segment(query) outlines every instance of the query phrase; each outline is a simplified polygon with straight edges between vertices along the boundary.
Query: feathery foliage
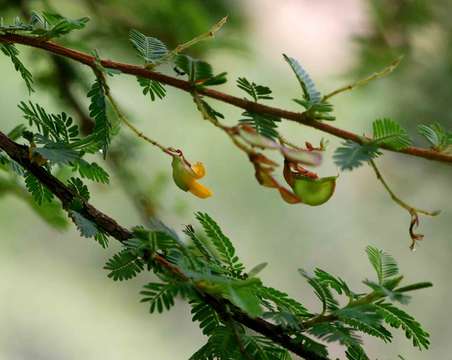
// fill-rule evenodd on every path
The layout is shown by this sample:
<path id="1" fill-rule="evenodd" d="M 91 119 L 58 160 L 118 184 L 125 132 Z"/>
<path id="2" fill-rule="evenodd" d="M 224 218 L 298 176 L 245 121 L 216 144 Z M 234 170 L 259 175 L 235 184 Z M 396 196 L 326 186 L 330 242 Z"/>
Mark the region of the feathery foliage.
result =
<path id="1" fill-rule="evenodd" d="M 147 36 L 138 31 L 133 29 L 129 34 L 129 38 L 135 48 L 146 63 L 152 64 L 156 64 L 166 56 L 168 55 L 168 50 L 166 46 L 163 42 L 156 38 Z"/>
<path id="2" fill-rule="evenodd" d="M 338 309 L 338 304 L 337 300 L 333 296 L 328 286 L 328 283 L 320 281 L 316 276 L 312 277 L 305 271 L 299 268 L 299 273 L 305 278 L 306 278 L 310 286 L 313 288 L 316 295 L 322 303 L 322 315 L 328 310 L 334 311 Z"/>
<path id="3" fill-rule="evenodd" d="M 452 132 L 447 132 L 438 122 L 433 124 L 422 124 L 417 126 L 418 133 L 425 137 L 431 145 L 434 150 L 440 151 L 444 151 L 448 149 L 448 148 L 452 146 Z"/>
<path id="4" fill-rule="evenodd" d="M 78 170 L 81 177 L 97 182 L 105 184 L 109 184 L 109 174 L 100 166 L 96 162 L 90 163 L 83 159 L 79 159 L 78 161 L 74 163 L 74 170 Z"/>
<path id="5" fill-rule="evenodd" d="M 234 273 L 239 274 L 244 270 L 243 264 L 241 264 L 230 239 L 223 233 L 221 229 L 215 221 L 206 213 L 196 212 L 196 217 L 202 226 L 206 234 L 210 240 L 217 253 L 219 258 L 228 268 L 228 269 Z"/>
<path id="6" fill-rule="evenodd" d="M 357 346 L 352 346 L 348 347 L 346 352 L 346 356 L 348 360 L 369 360 L 369 359 L 362 348 L 363 347 Z"/>
<path id="7" fill-rule="evenodd" d="M 164 88 L 162 84 L 157 81 L 150 79 L 141 77 L 137 77 L 137 80 L 142 89 L 144 95 L 150 94 L 149 95 L 152 101 L 155 101 L 157 98 L 162 99 L 166 96 L 166 89 Z"/>
<path id="8" fill-rule="evenodd" d="M 349 141 L 343 142 L 341 147 L 337 148 L 335 152 L 333 157 L 335 164 L 339 166 L 343 170 L 353 170 L 363 165 L 363 163 L 367 162 L 377 157 L 381 154 L 378 149 L 378 146 L 372 143 L 362 145 Z"/>
<path id="9" fill-rule="evenodd" d="M 177 284 L 169 283 L 149 283 L 144 286 L 144 290 L 139 293 L 144 296 L 141 300 L 141 302 L 149 303 L 149 312 L 153 314 L 156 310 L 161 314 L 165 309 L 169 311 L 173 305 L 174 307 L 174 298 L 177 293 Z"/>
<path id="10" fill-rule="evenodd" d="M 221 85 L 227 81 L 226 77 L 227 73 L 223 72 L 216 75 L 214 75 L 212 66 L 208 63 L 204 61 L 196 59 L 184 54 L 180 54 L 176 56 L 174 62 L 178 73 L 186 74 L 190 82 L 198 86 L 208 86 Z"/>
<path id="11" fill-rule="evenodd" d="M 115 281 L 120 280 L 118 281 L 128 280 L 134 277 L 144 269 L 144 264 L 143 260 L 139 258 L 136 254 L 126 249 L 124 249 L 118 253 L 108 260 L 104 268 L 109 271 L 108 277 L 113 279 Z"/>
<path id="12" fill-rule="evenodd" d="M 69 215 L 74 222 L 82 237 L 88 238 L 95 237 L 98 232 L 97 226 L 91 221 L 78 212 L 73 210 L 70 210 Z"/>
<path id="13" fill-rule="evenodd" d="M 102 149 L 104 156 L 106 156 L 107 151 L 110 141 L 111 124 L 108 119 L 107 114 L 106 102 L 105 97 L 105 90 L 103 82 L 99 77 L 93 84 L 88 94 L 89 99 L 90 98 L 89 112 L 90 116 L 95 122 L 94 133 L 90 136 L 94 139 L 92 140 L 97 143 L 98 148 Z"/>
<path id="14" fill-rule="evenodd" d="M 47 39 L 51 39 L 65 35 L 75 30 L 79 30 L 84 28 L 89 20 L 89 18 L 85 17 L 77 19 L 69 19 L 62 16 L 58 14 L 48 12 L 44 12 L 40 14 L 36 12 L 33 12 L 31 18 L 31 24 L 33 28 L 32 33 L 40 36 Z"/>
<path id="15" fill-rule="evenodd" d="M 379 284 L 381 285 L 389 278 L 398 275 L 399 271 L 398 266 L 394 258 L 388 254 L 372 246 L 367 246 L 366 251 L 367 255 L 370 262 L 374 268 L 376 272 Z"/>
<path id="16" fill-rule="evenodd" d="M 47 202 L 51 202 L 53 198 L 53 194 L 43 185 L 39 181 L 33 174 L 27 172 L 25 175 L 25 184 L 27 189 L 31 194 L 34 199 L 38 205 L 42 205 L 42 204 Z"/>
<path id="17" fill-rule="evenodd" d="M 239 119 L 239 123 L 251 126 L 258 134 L 274 140 L 278 137 L 277 127 L 281 119 L 277 117 L 266 114 L 258 113 L 250 111 L 246 111 L 242 113 L 243 118 Z M 270 100 L 274 98 L 271 95 L 272 92 L 270 88 L 265 86 L 259 85 L 253 82 L 249 82 L 246 78 L 239 78 L 237 81 L 237 86 L 244 91 L 251 97 L 253 101 L 257 102 L 260 100 Z"/>
<path id="18" fill-rule="evenodd" d="M 243 118 L 239 120 L 240 123 L 252 126 L 256 131 L 258 133 L 261 135 L 271 139 L 276 139 L 279 135 L 277 130 L 278 124 L 282 120 L 279 118 L 274 116 L 263 114 L 247 111 L 242 113 Z"/>
<path id="19" fill-rule="evenodd" d="M 375 120 L 372 125 L 373 127 L 373 140 L 376 145 L 384 145 L 392 149 L 396 150 L 400 150 L 405 148 L 411 145 L 411 141 L 405 129 L 402 128 L 400 124 L 391 119 L 385 118 Z"/>
<path id="20" fill-rule="evenodd" d="M 222 322 L 218 314 L 211 306 L 200 299 L 201 298 L 194 297 L 188 302 L 191 306 L 192 322 L 198 321 L 203 334 L 208 336 L 213 334 L 216 329 L 222 325 Z"/>
<path id="21" fill-rule="evenodd" d="M 270 88 L 266 86 L 258 85 L 257 84 L 253 82 L 249 82 L 246 78 L 242 77 L 243 78 L 238 78 L 237 82 L 237 86 L 244 91 L 256 102 L 259 100 L 270 100 L 274 98 L 271 95 L 272 92 Z"/>
<path id="22" fill-rule="evenodd" d="M 429 339 L 429 335 L 413 317 L 402 310 L 397 308 L 391 304 L 382 302 L 375 304 L 380 314 L 383 316 L 385 322 L 391 326 L 395 328 L 401 327 L 405 332 L 405 334 L 408 339 L 412 339 L 413 346 L 418 347 L 421 351 L 423 347 L 424 349 L 428 349 L 430 343 Z"/>
<path id="23" fill-rule="evenodd" d="M 12 44 L 6 43 L 1 43 L 0 46 L 1 51 L 7 56 L 10 57 L 16 71 L 20 74 L 26 85 L 30 94 L 34 91 L 32 86 L 33 82 L 32 74 L 22 63 L 19 58 L 19 52 L 16 47 Z"/>
<path id="24" fill-rule="evenodd" d="M 23 112 L 25 118 L 28 122 L 30 126 L 34 125 L 45 140 L 46 138 L 48 142 L 71 144 L 76 143 L 79 139 L 79 132 L 78 125 L 74 124 L 72 118 L 65 113 L 57 114 L 49 114 L 43 107 L 38 104 L 34 104 L 30 101 L 27 105 L 23 100 L 19 105 L 19 109 Z"/>
<path id="25" fill-rule="evenodd" d="M 73 190 L 76 195 L 85 201 L 88 201 L 90 197 L 90 194 L 87 186 L 78 178 L 74 177 L 70 178 L 68 182 L 68 186 Z"/>
<path id="26" fill-rule="evenodd" d="M 306 308 L 302 304 L 295 300 L 291 298 L 285 293 L 279 290 L 269 287 L 264 286 L 259 288 L 258 295 L 262 298 L 264 306 L 273 311 L 276 309 L 281 312 L 288 312 L 296 316 L 304 316 L 309 314 Z"/>
<path id="27" fill-rule="evenodd" d="M 312 104 L 316 104 L 320 103 L 322 98 L 320 93 L 317 89 L 313 81 L 306 70 L 303 68 L 297 60 L 284 54 L 282 55 L 286 61 L 290 66 L 295 74 L 301 86 L 303 93 L 304 99 L 308 101 Z"/>

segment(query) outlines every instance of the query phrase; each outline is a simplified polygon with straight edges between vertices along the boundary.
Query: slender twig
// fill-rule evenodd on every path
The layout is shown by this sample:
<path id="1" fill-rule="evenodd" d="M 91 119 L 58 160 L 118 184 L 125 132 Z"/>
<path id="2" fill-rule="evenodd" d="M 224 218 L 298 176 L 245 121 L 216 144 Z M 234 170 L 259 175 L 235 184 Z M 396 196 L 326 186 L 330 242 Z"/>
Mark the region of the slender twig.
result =
<path id="1" fill-rule="evenodd" d="M 257 332 L 267 337 L 276 343 L 303 358 L 309 360 L 327 360 L 327 358 L 321 356 L 307 349 L 301 344 L 288 335 L 282 327 L 277 325 L 272 324 L 261 318 L 252 318 L 225 299 L 220 299 L 202 291 L 202 289 L 197 289 L 203 294 L 203 298 L 219 312 L 223 312 L 229 309 L 232 319 Z M 15 161 L 31 173 L 50 191 L 60 200 L 64 208 L 68 209 L 76 196 L 72 190 L 51 174 L 44 168 L 31 161 L 29 157 L 29 150 L 27 146 L 20 145 L 8 138 L 4 133 L 0 132 L 0 149 L 4 151 L 11 159 Z M 133 237 L 133 233 L 119 224 L 113 219 L 90 204 L 86 202 L 82 202 L 81 207 L 78 211 L 89 220 L 96 224 L 96 226 L 120 242 L 124 242 Z M 152 258 L 156 261 L 168 271 L 179 277 L 184 277 L 180 270 L 163 256 L 155 253 Z"/>
<path id="2" fill-rule="evenodd" d="M 131 123 L 120 108 L 116 101 L 112 96 L 110 92 L 107 92 L 106 95 L 111 105 L 119 120 L 121 121 L 136 135 L 152 145 L 157 147 L 165 153 L 172 156 L 175 154 L 170 148 L 166 147 L 155 140 L 152 139 L 147 136 L 140 130 Z"/>
<path id="3" fill-rule="evenodd" d="M 394 202 L 406 210 L 407 210 L 411 217 L 411 220 L 409 228 L 409 233 L 412 240 L 410 247 L 410 249 L 414 251 L 415 249 L 416 242 L 423 239 L 425 235 L 414 233 L 414 228 L 419 225 L 419 214 L 430 216 L 436 216 L 440 214 L 440 210 L 434 211 L 428 211 L 414 207 L 408 204 L 404 201 L 399 198 L 389 186 L 385 179 L 383 177 L 380 171 L 376 165 L 374 160 L 370 160 L 369 162 L 375 173 L 377 178 L 382 184 Z"/>
<path id="4" fill-rule="evenodd" d="M 410 214 L 415 213 L 423 214 L 429 216 L 434 216 L 438 215 L 441 211 L 428 211 L 417 208 L 412 206 L 408 204 L 404 201 L 399 198 L 389 186 L 385 179 L 383 177 L 380 171 L 376 165 L 374 160 L 370 160 L 371 167 L 372 167 L 378 179 L 382 184 L 391 197 L 393 201 L 403 208 L 407 210 Z"/>
<path id="5" fill-rule="evenodd" d="M 244 99 L 211 89 L 207 88 L 196 89 L 200 94 L 232 105 L 252 112 L 271 115 L 293 121 L 322 131 L 343 139 L 350 140 L 359 144 L 363 144 L 366 140 L 370 140 L 352 132 L 338 128 L 323 122 L 315 120 L 306 113 L 299 113 L 269 106 Z M 4 34 L 0 36 L 0 42 L 15 43 L 21 44 L 45 50 L 54 54 L 69 58 L 92 67 L 96 66 L 97 59 L 94 57 L 85 53 L 70 49 L 52 42 L 36 37 L 14 34 Z M 107 68 L 115 69 L 127 74 L 151 79 L 176 88 L 189 92 L 194 91 L 194 85 L 190 82 L 156 72 L 148 70 L 143 67 L 107 60 L 101 60 L 101 65 Z M 446 163 L 452 163 L 452 155 L 447 154 L 429 149 L 416 147 L 408 147 L 401 150 L 395 150 L 381 144 L 381 148 L 391 151 Z"/>
<path id="6" fill-rule="evenodd" d="M 403 57 L 399 57 L 386 67 L 382 70 L 374 73 L 367 77 L 359 80 L 351 84 L 347 85 L 335 90 L 328 94 L 323 97 L 322 101 L 325 101 L 329 99 L 334 96 L 344 92 L 353 90 L 354 89 L 365 85 L 372 81 L 388 75 L 396 69 L 400 63 Z"/>
<path id="7" fill-rule="evenodd" d="M 200 42 L 208 39 L 214 37 L 217 32 L 222 28 L 229 18 L 226 16 L 219 21 L 208 31 L 182 44 L 178 45 L 171 51 L 157 62 L 158 63 L 151 66 L 154 67 L 165 62 L 194 45 Z"/>

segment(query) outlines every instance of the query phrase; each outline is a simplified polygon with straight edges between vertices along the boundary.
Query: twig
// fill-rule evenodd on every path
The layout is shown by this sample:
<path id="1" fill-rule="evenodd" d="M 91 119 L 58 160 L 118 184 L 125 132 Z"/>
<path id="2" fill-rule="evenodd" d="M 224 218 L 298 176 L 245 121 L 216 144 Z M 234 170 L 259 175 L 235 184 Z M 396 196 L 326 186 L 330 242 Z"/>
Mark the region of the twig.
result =
<path id="1" fill-rule="evenodd" d="M 200 42 L 208 39 L 214 37 L 217 32 L 222 28 L 227 21 L 228 17 L 226 16 L 219 21 L 208 31 L 182 44 L 178 45 L 171 51 L 157 62 L 157 64 L 153 64 L 153 67 L 163 63 L 192 46 Z"/>
<path id="2" fill-rule="evenodd" d="M 383 177 L 380 171 L 376 165 L 374 160 L 370 160 L 369 162 L 375 173 L 377 178 L 382 184 L 386 190 L 389 194 L 393 201 L 406 210 L 407 210 L 411 217 L 410 228 L 409 227 L 410 236 L 412 240 L 410 247 L 411 250 L 414 250 L 416 241 L 422 240 L 424 236 L 420 234 L 416 234 L 413 232 L 414 228 L 418 226 L 419 222 L 418 214 L 422 214 L 428 216 L 436 216 L 440 214 L 440 210 L 434 211 L 428 211 L 414 207 L 408 204 L 397 196 L 391 188 Z"/>
<path id="3" fill-rule="evenodd" d="M 334 96 L 344 92 L 353 90 L 354 89 L 365 85 L 372 81 L 388 75 L 394 71 L 398 66 L 402 60 L 403 57 L 400 57 L 395 60 L 389 65 L 382 70 L 371 75 L 363 79 L 361 79 L 353 83 L 340 88 L 331 92 L 323 97 L 322 101 L 325 101 Z"/>
<path id="4" fill-rule="evenodd" d="M 257 113 L 271 115 L 289 120 L 305 125 L 346 140 L 350 140 L 359 144 L 363 144 L 367 140 L 371 140 L 349 131 L 338 128 L 312 118 L 306 113 L 300 113 L 272 107 L 237 97 L 211 89 L 206 88 L 196 89 L 199 94 L 210 97 L 243 109 Z M 45 41 L 36 37 L 14 34 L 4 34 L 0 36 L 0 42 L 16 43 L 42 49 L 47 51 L 82 63 L 91 67 L 95 66 L 97 59 L 91 55 L 64 47 L 49 41 Z M 101 60 L 101 65 L 107 68 L 115 69 L 127 74 L 151 79 L 187 92 L 193 92 L 193 83 L 156 72 L 148 70 L 142 67 L 108 60 Z M 381 147 L 386 150 L 446 163 L 452 163 L 452 155 L 450 155 L 429 149 L 416 147 L 410 147 L 399 150 L 395 150 L 383 145 Z"/>
<path id="5" fill-rule="evenodd" d="M 173 157 L 174 152 L 169 148 L 152 139 L 145 135 L 142 131 L 137 128 L 130 122 L 122 111 L 117 103 L 114 99 L 109 91 L 105 93 L 107 98 L 108 98 L 111 105 L 119 120 L 121 121 L 136 135 L 152 145 L 157 147 L 165 153 Z"/>

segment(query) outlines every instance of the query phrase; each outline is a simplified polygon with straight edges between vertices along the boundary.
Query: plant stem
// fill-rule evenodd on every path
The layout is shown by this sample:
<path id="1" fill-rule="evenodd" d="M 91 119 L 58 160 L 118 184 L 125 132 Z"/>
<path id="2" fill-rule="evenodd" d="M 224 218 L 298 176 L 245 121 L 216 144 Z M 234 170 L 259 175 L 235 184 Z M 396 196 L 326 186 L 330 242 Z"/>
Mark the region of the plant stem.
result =
<path id="1" fill-rule="evenodd" d="M 117 103 L 114 99 L 109 91 L 107 90 L 106 95 L 110 102 L 114 111 L 119 119 L 134 133 L 139 137 L 143 139 L 147 142 L 154 146 L 158 147 L 160 149 L 165 153 L 172 156 L 174 155 L 170 148 L 165 147 L 158 142 L 152 139 L 147 136 L 140 130 L 133 125 L 127 118 L 122 111 Z"/>
<path id="2" fill-rule="evenodd" d="M 358 87 L 366 85 L 370 82 L 388 75 L 396 69 L 400 63 L 403 57 L 399 57 L 386 67 L 382 70 L 371 75 L 363 79 L 361 79 L 351 84 L 342 87 L 333 91 L 322 98 L 322 101 L 325 101 L 334 96 L 347 91 L 350 91 Z"/>
<path id="3" fill-rule="evenodd" d="M 311 127 L 340 138 L 352 141 L 359 144 L 363 144 L 363 138 L 359 135 L 346 130 L 341 129 L 320 121 L 317 121 L 305 113 L 294 112 L 269 106 L 244 99 L 211 89 L 205 88 L 196 90 L 201 94 L 246 110 L 263 114 L 271 115 L 293 121 L 303 125 Z M 95 66 L 97 59 L 90 55 L 35 37 L 16 34 L 4 34 L 0 36 L 0 42 L 23 44 L 29 46 L 42 49 L 51 53 L 75 60 L 91 67 Z M 146 78 L 151 79 L 187 92 L 193 92 L 193 86 L 190 82 L 156 72 L 148 70 L 142 67 L 108 60 L 101 60 L 101 65 L 105 67 L 118 70 L 123 73 Z M 400 150 L 394 150 L 382 144 L 381 148 L 391 151 L 441 162 L 452 164 L 452 155 L 424 148 L 414 147 L 410 147 Z"/>
<path id="4" fill-rule="evenodd" d="M 219 31 L 227 21 L 228 17 L 226 16 L 219 21 L 208 31 L 182 44 L 178 45 L 171 51 L 165 56 L 158 61 L 157 64 L 153 64 L 152 68 L 160 64 L 164 63 L 175 56 L 184 51 L 188 48 L 204 40 L 214 37 L 215 33 Z"/>
<path id="5" fill-rule="evenodd" d="M 417 214 L 415 213 L 423 214 L 429 216 L 435 216 L 439 214 L 439 211 L 428 211 L 413 207 L 404 201 L 399 198 L 389 186 L 383 177 L 381 173 L 375 163 L 374 160 L 370 160 L 369 162 L 375 173 L 377 178 L 382 184 L 391 197 L 393 201 L 403 208 L 407 210 L 411 214 Z"/>

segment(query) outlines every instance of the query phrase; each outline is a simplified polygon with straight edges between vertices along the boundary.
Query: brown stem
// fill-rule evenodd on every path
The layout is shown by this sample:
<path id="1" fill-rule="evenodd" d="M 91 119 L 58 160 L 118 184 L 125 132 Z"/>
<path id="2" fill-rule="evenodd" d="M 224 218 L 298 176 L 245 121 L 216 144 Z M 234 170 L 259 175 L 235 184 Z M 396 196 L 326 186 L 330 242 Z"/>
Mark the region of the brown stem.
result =
<path id="1" fill-rule="evenodd" d="M 306 349 L 296 341 L 286 334 L 282 327 L 272 324 L 263 319 L 250 317 L 225 299 L 219 299 L 201 291 L 205 300 L 219 312 L 223 312 L 227 309 L 231 311 L 231 316 L 234 320 L 255 331 L 267 337 L 276 343 L 283 347 L 307 360 L 328 360 Z M 0 147 L 11 159 L 15 161 L 31 173 L 59 199 L 62 203 L 63 207 L 68 208 L 75 197 L 73 191 L 42 167 L 30 161 L 28 147 L 23 145 L 19 145 L 7 137 L 4 133 L 0 132 Z M 89 220 L 93 222 L 101 229 L 117 240 L 123 242 L 133 237 L 133 233 L 119 224 L 112 218 L 100 211 L 86 201 L 79 212 Z M 154 258 L 159 264 L 178 277 L 185 277 L 176 266 L 171 263 L 163 256 L 156 254 Z"/>
<path id="2" fill-rule="evenodd" d="M 244 99 L 211 89 L 203 88 L 196 91 L 201 94 L 252 112 L 271 115 L 289 120 L 305 125 L 346 140 L 350 140 L 356 143 L 363 144 L 368 139 L 352 132 L 338 128 L 323 122 L 311 118 L 308 114 L 295 112 L 268 106 Z M 93 68 L 96 66 L 96 58 L 88 54 L 64 47 L 53 42 L 36 37 L 14 34 L 4 34 L 0 36 L 0 42 L 15 43 L 21 44 L 45 50 L 54 54 L 69 58 Z M 151 79 L 187 92 L 193 92 L 193 86 L 190 82 L 149 70 L 139 66 L 107 60 L 100 60 L 103 67 L 119 70 L 124 73 Z M 452 163 L 452 156 L 429 149 L 416 147 L 410 147 L 400 150 L 395 150 L 383 145 L 381 147 L 386 150 L 446 163 Z"/>

